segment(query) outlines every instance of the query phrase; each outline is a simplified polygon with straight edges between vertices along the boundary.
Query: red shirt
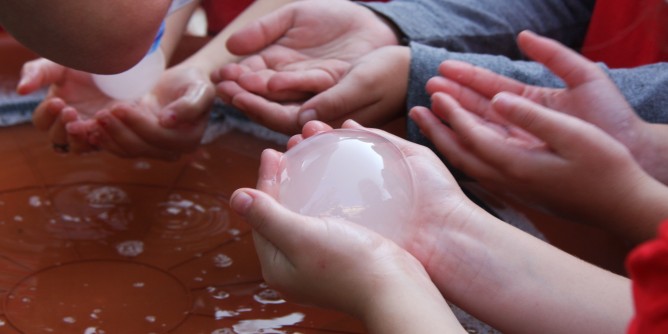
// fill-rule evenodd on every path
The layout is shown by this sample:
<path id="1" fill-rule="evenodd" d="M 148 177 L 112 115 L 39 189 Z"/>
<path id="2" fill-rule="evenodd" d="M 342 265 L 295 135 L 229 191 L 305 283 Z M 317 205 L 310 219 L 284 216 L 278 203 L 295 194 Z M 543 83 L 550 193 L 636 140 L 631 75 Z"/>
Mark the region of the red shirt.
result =
<path id="1" fill-rule="evenodd" d="M 255 0 L 202 0 L 202 6 L 205 10 L 207 14 L 209 35 L 214 35 L 223 29 L 228 24 L 247 7 Z M 380 0 L 379 2 L 384 2 L 389 0 Z M 367 1 L 371 0 L 364 0 Z"/>
<path id="2" fill-rule="evenodd" d="M 628 334 L 663 334 L 668 333 L 668 220 L 660 226 L 659 233 L 656 239 L 644 243 L 635 248 L 628 257 L 626 263 L 631 279 L 636 313 L 629 327 Z"/>
<path id="3" fill-rule="evenodd" d="M 605 62 L 611 68 L 626 68 L 668 60 L 668 2 L 664 0 L 597 0 L 595 6 L 593 14 L 582 51 L 583 54 L 592 60 Z"/>

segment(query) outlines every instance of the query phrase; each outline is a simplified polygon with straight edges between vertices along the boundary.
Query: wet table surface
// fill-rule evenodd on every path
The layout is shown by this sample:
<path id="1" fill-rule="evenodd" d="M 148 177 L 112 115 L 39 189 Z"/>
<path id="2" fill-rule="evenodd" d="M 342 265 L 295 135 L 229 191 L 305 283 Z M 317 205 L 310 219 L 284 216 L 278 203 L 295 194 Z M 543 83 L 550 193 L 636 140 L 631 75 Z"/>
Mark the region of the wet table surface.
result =
<path id="1" fill-rule="evenodd" d="M 3 128 L 0 132 L 0 155 L 4 161 L 0 174 L 0 269 L 0 296 L 3 301 L 0 314 L 0 333 L 256 333 L 262 331 L 275 333 L 355 333 L 364 331 L 358 322 L 343 314 L 289 303 L 263 282 L 248 225 L 228 209 L 228 198 L 236 188 L 255 185 L 260 151 L 267 147 L 282 149 L 281 145 L 237 131 L 231 131 L 176 162 L 119 159 L 104 152 L 78 156 L 56 154 L 49 146 L 44 135 L 27 125 Z"/>

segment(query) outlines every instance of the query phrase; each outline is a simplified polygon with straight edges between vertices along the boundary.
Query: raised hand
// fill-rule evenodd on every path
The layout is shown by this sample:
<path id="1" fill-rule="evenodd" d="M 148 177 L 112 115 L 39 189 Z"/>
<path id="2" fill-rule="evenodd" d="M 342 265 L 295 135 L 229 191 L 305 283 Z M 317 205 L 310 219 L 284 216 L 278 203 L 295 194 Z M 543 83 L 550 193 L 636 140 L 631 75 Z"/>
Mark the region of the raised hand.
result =
<path id="1" fill-rule="evenodd" d="M 503 91 L 512 93 L 526 98 L 548 108 L 572 115 L 597 126 L 629 148 L 635 158 L 647 172 L 668 185 L 668 168 L 656 152 L 663 151 L 660 147 L 664 133 L 668 133 L 664 126 L 649 124 L 640 119 L 608 76 L 600 67 L 555 41 L 524 31 L 518 37 L 518 44 L 528 56 L 543 64 L 564 81 L 566 88 L 551 88 L 528 85 L 481 68 L 457 61 L 444 61 L 438 69 L 442 77 L 432 78 L 427 84 L 427 89 L 430 93 L 443 92 L 452 96 L 465 108 L 485 118 L 503 122 L 495 114 L 490 102 L 496 94 Z"/>

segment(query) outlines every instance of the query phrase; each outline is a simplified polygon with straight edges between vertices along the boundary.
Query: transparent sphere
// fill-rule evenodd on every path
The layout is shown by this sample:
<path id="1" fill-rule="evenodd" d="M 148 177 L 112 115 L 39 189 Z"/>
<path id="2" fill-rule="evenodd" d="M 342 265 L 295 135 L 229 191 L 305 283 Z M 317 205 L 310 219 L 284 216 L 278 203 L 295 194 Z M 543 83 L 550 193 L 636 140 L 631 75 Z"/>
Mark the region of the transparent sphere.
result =
<path id="1" fill-rule="evenodd" d="M 133 67 L 122 73 L 110 75 L 94 74 L 93 79 L 95 83 L 101 91 L 113 99 L 130 101 L 138 99 L 148 93 L 155 85 L 165 70 L 166 62 L 163 52 L 158 47 L 156 51 L 152 52 L 147 55 L 138 63 Z"/>
<path id="2" fill-rule="evenodd" d="M 280 162 L 277 180 L 279 185 L 278 201 L 291 210 L 304 215 L 319 217 L 326 216 L 339 217 L 360 224 L 396 241 L 400 239 L 402 228 L 410 219 L 413 209 L 413 175 L 401 151 L 393 143 L 381 136 L 365 130 L 338 129 L 324 132 L 308 138 L 285 153 Z"/>

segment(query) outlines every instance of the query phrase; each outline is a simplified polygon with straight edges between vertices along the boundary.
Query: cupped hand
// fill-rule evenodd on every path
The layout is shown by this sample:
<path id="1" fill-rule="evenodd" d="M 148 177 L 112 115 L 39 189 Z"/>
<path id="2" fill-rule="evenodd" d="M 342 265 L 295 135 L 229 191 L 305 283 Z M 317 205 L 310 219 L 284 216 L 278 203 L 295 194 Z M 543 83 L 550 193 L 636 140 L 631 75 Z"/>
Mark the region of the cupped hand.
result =
<path id="1" fill-rule="evenodd" d="M 88 141 L 85 135 L 71 134 L 66 129 L 66 125 L 73 122 L 91 120 L 97 112 L 110 104 L 112 100 L 101 92 L 94 84 L 89 73 L 70 69 L 46 59 L 40 58 L 24 64 L 21 73 L 21 78 L 16 91 L 21 94 L 29 94 L 43 87 L 50 87 L 43 101 L 38 105 L 33 114 L 33 123 L 38 130 L 48 133 L 49 138 L 56 148 L 66 149 L 71 152 L 82 153 L 96 149 Z"/>
<path id="2" fill-rule="evenodd" d="M 311 112 L 299 122 L 298 117 L 301 105 L 310 97 L 335 85 L 349 70 L 358 59 L 370 52 L 383 46 L 398 44 L 396 34 L 385 21 L 365 7 L 347 1 L 338 0 L 329 2 L 309 1 L 297 2 L 285 6 L 273 13 L 264 17 L 233 35 L 226 44 L 232 53 L 250 56 L 238 64 L 229 64 L 213 74 L 213 81 L 218 83 L 218 94 L 227 102 L 248 113 L 250 117 L 274 129 L 287 133 L 298 133 L 302 125 L 308 120 L 318 116 Z M 338 111 L 338 115 L 329 119 L 338 118 L 348 111 Z"/>
<path id="3" fill-rule="evenodd" d="M 177 66 L 166 70 L 152 91 L 135 103 L 117 102 L 99 111 L 92 122 L 82 122 L 69 125 L 68 130 L 73 133 L 87 134 L 90 142 L 96 146 L 126 158 L 142 157 L 169 160 L 178 158 L 182 153 L 187 153 L 198 147 L 209 120 L 210 109 L 214 96 L 214 88 L 207 75 L 197 68 L 186 66 Z"/>
<path id="4" fill-rule="evenodd" d="M 410 51 L 407 47 L 387 46 L 376 50 L 351 63 L 351 67 L 343 73 L 331 87 L 324 87 L 322 91 L 303 101 L 282 102 L 272 100 L 246 90 L 234 81 L 226 81 L 218 84 L 218 92 L 227 98 L 229 102 L 245 112 L 250 118 L 277 131 L 289 134 L 296 134 L 308 121 L 319 120 L 338 128 L 346 119 L 352 119 L 367 126 L 378 127 L 399 116 L 404 112 L 410 62 Z"/>

